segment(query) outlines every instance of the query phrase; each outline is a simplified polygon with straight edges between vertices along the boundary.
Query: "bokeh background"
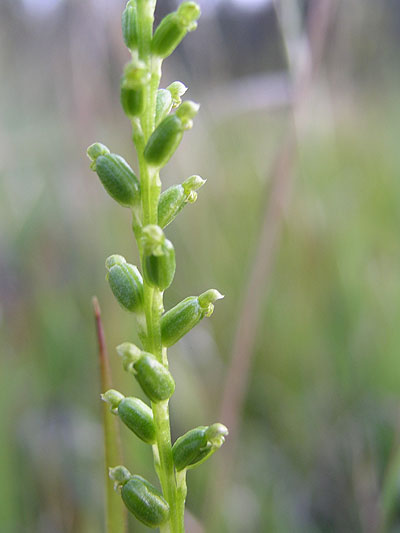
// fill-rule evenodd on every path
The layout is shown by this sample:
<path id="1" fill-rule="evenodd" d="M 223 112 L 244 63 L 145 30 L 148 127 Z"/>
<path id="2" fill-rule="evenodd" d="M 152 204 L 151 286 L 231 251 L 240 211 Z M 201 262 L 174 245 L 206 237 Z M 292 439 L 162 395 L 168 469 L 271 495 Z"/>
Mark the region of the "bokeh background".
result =
<path id="1" fill-rule="evenodd" d="M 187 207 L 167 232 L 177 250 L 177 276 L 166 296 L 167 308 L 188 295 L 216 287 L 227 296 L 210 318 L 169 351 L 177 386 L 172 402 L 173 438 L 195 426 L 220 420 L 231 427 L 231 435 L 223 450 L 189 476 L 189 533 L 334 532 L 400 532 L 400 94 L 399 89 L 400 3 L 396 0 L 199 0 L 204 14 L 199 27 L 164 64 L 163 87 L 178 78 L 190 87 L 188 97 L 202 103 L 201 114 L 162 176 L 165 188 L 197 172 L 208 180 L 195 205 Z M 131 233 L 129 214 L 109 199 L 88 166 L 85 147 L 98 140 L 136 165 L 129 124 L 119 107 L 119 78 L 128 56 L 119 29 L 124 0 L 0 0 L 0 532 L 85 533 L 104 531 L 103 460 L 99 374 L 91 298 L 95 293 L 100 300 L 115 386 L 127 394 L 140 394 L 137 385 L 122 372 L 113 347 L 123 341 L 137 339 L 131 317 L 118 307 L 105 282 L 104 259 L 118 252 L 134 263 L 139 260 Z M 155 482 L 150 449 L 121 427 L 125 464 Z M 172 0 L 159 0 L 157 20 L 176 5 Z M 146 530 L 132 520 L 129 526 L 132 533 Z"/>

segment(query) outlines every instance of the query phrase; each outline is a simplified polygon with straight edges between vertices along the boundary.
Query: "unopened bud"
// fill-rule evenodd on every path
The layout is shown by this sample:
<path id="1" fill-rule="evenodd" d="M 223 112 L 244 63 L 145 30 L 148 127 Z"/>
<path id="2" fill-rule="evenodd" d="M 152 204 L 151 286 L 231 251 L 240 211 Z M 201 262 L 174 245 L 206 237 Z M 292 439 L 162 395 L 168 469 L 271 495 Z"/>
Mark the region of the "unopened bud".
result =
<path id="1" fill-rule="evenodd" d="M 177 471 L 187 468 L 192 468 L 202 463 L 207 459 L 218 449 L 222 446 L 228 433 L 227 427 L 219 423 L 209 426 L 200 426 L 187 432 L 187 433 L 177 439 L 173 446 L 172 451 L 175 467 Z"/>
<path id="2" fill-rule="evenodd" d="M 143 308 L 143 282 L 142 277 L 136 266 L 127 263 L 122 256 L 115 255 L 109 257 L 106 262 L 106 267 L 108 270 L 106 278 L 115 297 L 122 307 L 131 312 L 141 312 Z"/>
<path id="3" fill-rule="evenodd" d="M 156 225 L 149 225 L 144 228 L 142 233 L 143 255 L 143 270 L 145 281 L 151 286 L 164 290 L 170 286 L 173 280 L 176 268 L 175 253 L 174 247 L 170 241 L 166 239 L 162 229 Z"/>
<path id="4" fill-rule="evenodd" d="M 175 383 L 171 374 L 167 368 L 162 364 L 151 354 L 144 352 L 143 351 L 141 356 L 133 366 L 133 371 L 135 376 L 143 391 L 152 402 L 159 402 L 167 400 L 173 395 L 175 388 Z"/>
<path id="5" fill-rule="evenodd" d="M 140 185 L 138 179 L 129 165 L 121 156 L 110 153 L 107 147 L 99 143 L 95 143 L 88 148 L 87 152 L 89 157 L 92 161 L 91 168 L 96 171 L 105 189 L 111 197 L 124 207 L 137 207 L 140 203 Z"/>
<path id="6" fill-rule="evenodd" d="M 168 116 L 161 121 L 151 136 L 145 148 L 144 155 L 146 160 L 149 165 L 159 168 L 163 167 L 170 159 L 178 147 L 182 139 L 184 131 L 192 127 L 192 119 L 199 109 L 199 105 L 189 101 L 183 103 L 178 109 L 175 114 Z"/>
<path id="7" fill-rule="evenodd" d="M 152 410 L 142 401 L 139 398 L 128 397 L 121 400 L 118 405 L 117 413 L 123 423 L 143 441 L 149 444 L 154 444 L 156 440 L 156 433 Z"/>
<path id="8" fill-rule="evenodd" d="M 169 505 L 157 489 L 146 480 L 140 476 L 134 475 L 122 486 L 121 495 L 124 502 L 129 511 L 142 523 L 151 528 L 158 528 L 168 520 L 169 514 Z"/>
<path id="9" fill-rule="evenodd" d="M 136 4 L 134 0 L 129 0 L 124 11 L 122 15 L 122 32 L 124 41 L 126 45 L 131 51 L 137 48 L 138 41 L 137 36 L 137 30 L 136 21 L 137 17 L 136 12 Z"/>
<path id="10" fill-rule="evenodd" d="M 156 30 L 152 42 L 152 51 L 154 55 L 164 58 L 170 55 L 180 43 L 188 32 L 196 29 L 197 25 L 197 20 L 201 15 L 200 7 L 194 2 L 188 1 L 181 4 L 176 11 L 171 13 L 164 18 Z"/>
<path id="11" fill-rule="evenodd" d="M 136 63 L 128 63 L 125 68 L 121 83 L 120 98 L 123 109 L 127 116 L 131 118 L 140 115 L 144 108 L 144 85 L 148 82 L 150 75 L 144 63 L 138 60 Z"/>
<path id="12" fill-rule="evenodd" d="M 197 297 L 192 296 L 187 298 L 165 313 L 161 319 L 161 333 L 163 346 L 168 347 L 172 346 L 194 327 L 205 317 L 211 316 L 214 308 L 213 303 L 217 300 L 224 297 L 217 291 L 212 289 Z"/>
<path id="13" fill-rule="evenodd" d="M 158 223 L 160 227 L 164 228 L 175 219 L 179 212 L 189 203 L 194 203 L 197 198 L 197 194 L 196 190 L 203 186 L 206 181 L 199 176 L 191 176 L 180 185 L 176 185 L 169 188 L 160 195 L 158 207 Z"/>

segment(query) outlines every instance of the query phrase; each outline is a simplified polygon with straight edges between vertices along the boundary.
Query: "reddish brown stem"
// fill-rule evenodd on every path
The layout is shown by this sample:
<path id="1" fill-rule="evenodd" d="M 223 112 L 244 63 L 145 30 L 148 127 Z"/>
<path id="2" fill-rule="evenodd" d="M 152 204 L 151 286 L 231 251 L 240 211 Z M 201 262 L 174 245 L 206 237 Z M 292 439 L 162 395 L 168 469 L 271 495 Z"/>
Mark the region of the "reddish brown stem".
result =
<path id="1" fill-rule="evenodd" d="M 121 442 L 118 423 L 114 416 L 110 411 L 108 406 L 104 404 L 102 409 L 105 458 L 105 475 L 106 497 L 106 531 L 109 533 L 124 533 L 127 527 L 126 520 L 126 511 L 119 494 L 113 491 L 113 486 L 108 474 L 108 468 L 116 466 L 122 463 L 122 453 Z M 99 303 L 97 297 L 93 297 L 92 301 L 94 313 L 98 343 L 98 352 L 100 371 L 101 391 L 104 392 L 112 387 L 112 383 L 111 370 L 106 346 L 104 330 L 101 319 L 101 313 Z"/>

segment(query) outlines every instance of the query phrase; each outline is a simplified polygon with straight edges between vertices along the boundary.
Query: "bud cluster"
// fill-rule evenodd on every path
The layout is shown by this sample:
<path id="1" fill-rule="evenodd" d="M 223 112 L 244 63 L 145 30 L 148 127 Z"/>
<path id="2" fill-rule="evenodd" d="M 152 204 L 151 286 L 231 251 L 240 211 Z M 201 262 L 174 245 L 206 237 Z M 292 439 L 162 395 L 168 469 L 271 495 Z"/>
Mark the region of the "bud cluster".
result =
<path id="1" fill-rule="evenodd" d="M 149 404 L 136 397 L 126 396 L 114 389 L 103 392 L 102 398 L 109 406 L 112 413 L 142 441 L 152 446 L 163 494 L 141 476 L 133 475 L 122 465 L 110 469 L 110 475 L 126 506 L 140 521 L 152 529 L 167 524 L 165 528 L 172 533 L 183 531 L 183 515 L 185 491 L 181 485 L 183 477 L 177 475 L 199 465 L 213 454 L 223 443 L 229 430 L 220 423 L 194 428 L 177 439 L 173 445 L 170 438 L 168 403 L 175 390 L 175 382 L 168 368 L 166 349 L 175 344 L 204 318 L 212 315 L 215 301 L 224 297 L 217 290 L 211 289 L 197 296 L 188 297 L 164 313 L 163 293 L 173 283 L 176 267 L 175 248 L 163 231 L 173 221 L 186 205 L 196 202 L 198 190 L 207 182 L 196 174 L 160 193 L 159 173 L 176 151 L 186 131 L 192 128 L 194 118 L 199 110 L 199 104 L 181 100 L 187 89 L 183 83 L 176 81 L 164 89 L 158 89 L 162 61 L 172 53 L 188 32 L 196 29 L 200 11 L 199 5 L 191 1 L 183 2 L 176 10 L 165 17 L 153 33 L 153 3 L 142 0 L 129 0 L 122 15 L 122 33 L 124 41 L 131 54 L 131 60 L 125 67 L 121 80 L 120 99 L 123 110 L 131 122 L 138 161 L 140 180 L 127 162 L 100 143 L 92 144 L 87 151 L 91 168 L 98 176 L 107 193 L 121 206 L 131 209 L 133 217 L 133 227 L 140 256 L 140 267 L 128 263 L 122 255 L 114 254 L 106 259 L 106 279 L 115 298 L 121 307 L 136 317 L 143 349 L 130 342 L 124 342 L 117 347 L 124 369 L 133 376 Z"/>

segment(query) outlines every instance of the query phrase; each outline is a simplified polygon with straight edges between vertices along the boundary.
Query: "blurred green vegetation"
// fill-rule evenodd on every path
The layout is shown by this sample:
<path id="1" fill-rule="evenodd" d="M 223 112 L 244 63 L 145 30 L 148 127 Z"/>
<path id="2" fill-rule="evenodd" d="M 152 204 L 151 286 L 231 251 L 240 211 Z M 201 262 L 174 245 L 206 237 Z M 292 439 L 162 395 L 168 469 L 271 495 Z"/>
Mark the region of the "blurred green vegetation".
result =
<path id="1" fill-rule="evenodd" d="M 308 102 L 306 123 L 301 132 L 293 190 L 262 311 L 235 463 L 228 487 L 220 497 L 220 533 L 400 531 L 400 275 L 400 149 L 398 42 L 386 24 L 396 20 L 393 2 L 385 10 L 367 2 L 351 0 L 367 24 L 364 37 L 372 35 L 378 44 L 362 50 L 360 27 L 341 3 L 324 71 Z M 98 368 L 91 296 L 99 296 L 116 387 L 126 394 L 141 395 L 137 385 L 121 371 L 113 348 L 122 341 L 137 339 L 131 316 L 121 311 L 105 284 L 104 259 L 112 253 L 120 253 L 133 262 L 138 261 L 130 231 L 129 214 L 112 203 L 89 170 L 84 150 L 91 142 L 100 140 L 135 164 L 128 125 L 118 104 L 118 78 L 125 58 L 118 27 L 121 2 L 97 13 L 90 2 L 70 2 L 44 20 L 23 14 L 20 2 L 0 5 L 0 67 L 0 275 L 0 532 L 99 532 L 103 526 L 103 481 Z M 210 321 L 205 321 L 169 352 L 177 387 L 172 403 L 173 438 L 194 426 L 215 421 L 245 286 L 256 248 L 272 161 L 288 124 L 285 109 L 241 111 L 241 106 L 224 114 L 209 101 L 208 86 L 204 81 L 189 94 L 206 104 L 196 125 L 164 173 L 165 187 L 195 172 L 209 179 L 194 206 L 187 208 L 167 231 L 177 250 L 177 275 L 166 297 L 167 308 L 184 297 L 215 286 L 227 296 Z M 150 449 L 122 428 L 125 459 L 129 468 L 155 482 Z M 206 493 L 215 458 L 189 476 L 188 507 L 206 523 Z M 193 44 L 188 43 L 180 59 L 165 66 L 165 84 L 179 76 L 185 83 L 196 79 L 196 69 L 186 61 Z M 208 84 L 236 83 L 215 75 Z M 131 531 L 145 530 L 132 520 Z M 347 49 L 357 34 L 358 46 Z"/>

